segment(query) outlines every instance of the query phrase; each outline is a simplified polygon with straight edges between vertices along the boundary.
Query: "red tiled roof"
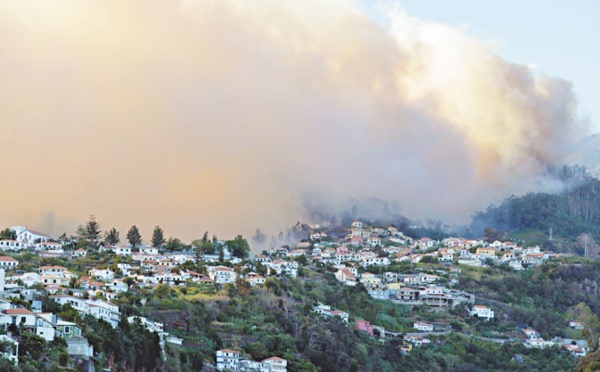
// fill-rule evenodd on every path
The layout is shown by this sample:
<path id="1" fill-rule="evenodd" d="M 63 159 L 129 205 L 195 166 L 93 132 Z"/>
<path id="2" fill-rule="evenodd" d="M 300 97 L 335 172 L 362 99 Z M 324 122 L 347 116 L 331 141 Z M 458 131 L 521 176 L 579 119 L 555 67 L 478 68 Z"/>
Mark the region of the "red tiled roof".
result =
<path id="1" fill-rule="evenodd" d="M 33 313 L 26 309 L 20 308 L 16 308 L 18 309 L 6 309 L 1 312 L 8 315 L 33 315 Z"/>

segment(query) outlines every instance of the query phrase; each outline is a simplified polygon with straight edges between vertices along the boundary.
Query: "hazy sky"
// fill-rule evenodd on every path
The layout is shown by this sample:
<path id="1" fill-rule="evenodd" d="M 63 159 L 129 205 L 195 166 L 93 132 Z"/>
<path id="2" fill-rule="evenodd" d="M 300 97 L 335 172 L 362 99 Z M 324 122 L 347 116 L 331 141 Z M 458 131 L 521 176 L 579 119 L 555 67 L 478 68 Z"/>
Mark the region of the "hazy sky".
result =
<path id="1" fill-rule="evenodd" d="M 406 11 L 390 2 L 376 12 L 358 0 L 249 1 L 245 0 L 95 0 L 0 0 L 0 187 L 0 227 L 21 224 L 55 234 L 72 231 L 94 213 L 104 229 L 118 227 L 123 237 L 130 226 L 136 223 L 147 240 L 155 224 L 163 227 L 167 235 L 189 240 L 200 237 L 206 230 L 226 238 L 261 227 L 274 234 L 307 216 L 307 204 L 327 215 L 348 207 L 347 198 L 377 197 L 395 202 L 408 217 L 432 217 L 465 223 L 473 212 L 508 195 L 541 189 L 553 191 L 561 187 L 546 175 L 546 165 L 560 161 L 567 147 L 585 133 L 572 81 L 585 69 L 573 67 L 564 73 L 551 65 L 553 57 L 599 53 L 591 44 L 573 51 L 561 32 L 530 10 L 518 17 L 504 9 L 463 7 L 470 18 L 460 18 L 460 2 L 450 14 L 405 4 Z M 545 27 L 551 28 L 546 39 L 528 35 Z M 564 14 L 572 28 L 580 27 L 576 17 Z M 592 95 L 581 98 L 589 108 Z M 514 31 L 500 34 L 493 31 L 510 29 Z"/>
<path id="2" fill-rule="evenodd" d="M 504 0 L 500 1 L 442 0 L 404 0 L 397 2 L 412 15 L 423 19 L 436 21 L 464 28 L 469 34 L 478 39 L 493 42 L 496 50 L 503 58 L 517 63 L 535 65 L 535 72 L 561 77 L 572 82 L 575 93 L 580 104 L 579 111 L 590 118 L 590 129 L 594 132 L 600 132 L 600 48 L 598 47 L 600 34 L 600 23 L 597 18 L 600 13 L 600 2 L 593 0 L 575 0 L 571 1 L 553 0 Z"/>

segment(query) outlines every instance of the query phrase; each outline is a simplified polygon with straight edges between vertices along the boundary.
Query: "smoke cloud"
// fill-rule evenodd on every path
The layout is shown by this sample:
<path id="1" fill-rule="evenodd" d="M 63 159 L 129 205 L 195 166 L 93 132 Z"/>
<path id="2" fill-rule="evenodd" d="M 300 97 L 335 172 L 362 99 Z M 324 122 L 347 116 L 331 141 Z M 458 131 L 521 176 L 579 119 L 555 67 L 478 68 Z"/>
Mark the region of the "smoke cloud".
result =
<path id="1" fill-rule="evenodd" d="M 93 213 L 105 229 L 115 226 L 124 232 L 135 223 L 147 240 L 154 225 L 161 225 L 167 234 L 190 241 L 208 230 L 224 237 L 239 233 L 251 234 L 257 225 L 275 232 L 305 217 L 306 195 L 319 195 L 326 208 L 334 208 L 347 198 L 377 197 L 400 204 L 404 214 L 418 218 L 433 217 L 464 221 L 475 210 L 509 194 L 557 186 L 545 175 L 546 166 L 561 158 L 563 149 L 579 135 L 574 95 L 569 81 L 534 74 L 527 66 L 510 63 L 495 54 L 492 46 L 471 38 L 465 30 L 412 18 L 399 8 L 385 11 L 386 22 L 375 21 L 358 1 L 296 1 L 130 1 L 24 0 L 0 3 L 0 196 L 0 223 L 51 229 L 51 234 L 72 231 Z"/>

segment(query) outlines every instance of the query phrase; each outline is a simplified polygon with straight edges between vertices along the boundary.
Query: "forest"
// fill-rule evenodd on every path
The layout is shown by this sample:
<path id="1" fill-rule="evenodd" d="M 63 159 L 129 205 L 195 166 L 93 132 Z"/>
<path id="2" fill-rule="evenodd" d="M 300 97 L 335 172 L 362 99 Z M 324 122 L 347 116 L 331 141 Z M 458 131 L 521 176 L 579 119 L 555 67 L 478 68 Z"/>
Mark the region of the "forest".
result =
<path id="1" fill-rule="evenodd" d="M 573 166 L 565 166 L 551 170 L 562 191 L 556 193 L 549 193 L 531 192 L 521 196 L 511 196 L 505 199 L 499 206 L 491 205 L 484 211 L 477 212 L 472 218 L 470 230 L 472 236 L 483 236 L 484 229 L 493 228 L 508 232 L 519 230 L 534 229 L 548 232 L 551 228 L 555 234 L 564 237 L 574 238 L 583 233 L 590 233 L 596 240 L 600 239 L 600 184 L 600 180 L 588 174 L 584 168 Z"/>

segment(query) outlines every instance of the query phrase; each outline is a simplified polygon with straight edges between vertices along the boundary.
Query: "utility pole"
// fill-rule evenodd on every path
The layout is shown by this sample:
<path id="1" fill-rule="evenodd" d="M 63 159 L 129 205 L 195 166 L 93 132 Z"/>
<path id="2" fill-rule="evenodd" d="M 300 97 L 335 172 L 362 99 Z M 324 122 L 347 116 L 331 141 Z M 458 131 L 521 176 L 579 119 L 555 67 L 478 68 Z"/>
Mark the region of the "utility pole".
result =
<path id="1" fill-rule="evenodd" d="M 549 241 L 552 241 L 553 239 L 553 230 L 550 226 L 549 233 Z"/>

